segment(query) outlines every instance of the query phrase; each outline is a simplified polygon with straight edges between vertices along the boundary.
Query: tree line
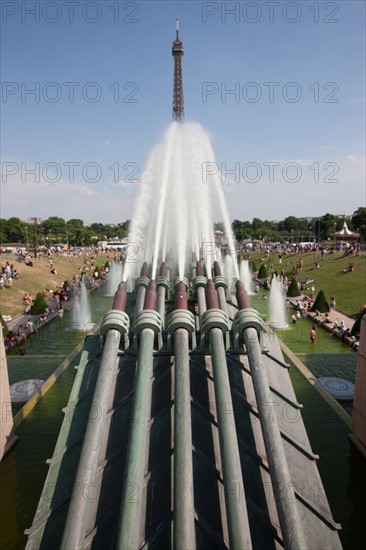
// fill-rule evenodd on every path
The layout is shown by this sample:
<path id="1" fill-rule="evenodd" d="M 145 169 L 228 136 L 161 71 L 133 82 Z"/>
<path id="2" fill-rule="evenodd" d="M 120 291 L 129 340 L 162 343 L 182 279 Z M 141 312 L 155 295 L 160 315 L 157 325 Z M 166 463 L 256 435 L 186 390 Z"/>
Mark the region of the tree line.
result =
<path id="1" fill-rule="evenodd" d="M 12 217 L 8 219 L 0 219 L 0 243 L 21 243 L 29 247 L 52 246 L 58 244 L 67 244 L 75 246 L 86 246 L 91 244 L 95 244 L 100 240 L 107 240 L 114 237 L 123 238 L 127 236 L 129 225 L 129 220 L 116 224 L 111 224 L 93 223 L 89 225 L 85 225 L 83 220 L 79 219 L 71 219 L 67 221 L 62 218 L 56 216 L 52 216 L 42 221 L 30 222 L 23 221 L 16 217 Z"/>
<path id="2" fill-rule="evenodd" d="M 233 232 L 237 240 L 256 239 L 262 240 L 277 241 L 285 240 L 288 241 L 301 239 L 304 241 L 321 241 L 334 237 L 335 232 L 342 229 L 345 219 L 344 217 L 328 213 L 318 218 L 298 218 L 294 216 L 289 216 L 282 220 L 276 222 L 254 218 L 252 222 L 236 220 L 232 223 Z M 361 240 L 366 240 L 366 207 L 359 207 L 352 215 L 346 219 L 347 225 L 350 230 L 359 233 Z"/>
<path id="3" fill-rule="evenodd" d="M 11 243 L 21 243 L 29 247 L 42 246 L 51 246 L 57 244 L 67 244 L 75 246 L 86 246 L 102 240 L 108 240 L 114 237 L 123 238 L 128 235 L 130 220 L 115 224 L 94 223 L 87 225 L 80 219 L 71 219 L 67 221 L 57 216 L 52 216 L 42 221 L 26 222 L 16 217 L 12 217 L 8 219 L 0 219 L 0 244 Z M 233 220 L 232 229 L 237 240 L 257 239 L 261 240 L 278 241 L 302 240 L 307 241 L 320 241 L 334 237 L 334 233 L 342 228 L 344 221 L 344 217 L 328 213 L 318 218 L 298 218 L 290 215 L 283 220 L 277 222 L 253 218 L 252 222 L 245 220 Z M 360 240 L 366 240 L 366 207 L 360 207 L 346 220 L 349 229 L 360 233 Z M 215 228 L 224 231 L 224 224 L 220 222 L 215 224 Z"/>

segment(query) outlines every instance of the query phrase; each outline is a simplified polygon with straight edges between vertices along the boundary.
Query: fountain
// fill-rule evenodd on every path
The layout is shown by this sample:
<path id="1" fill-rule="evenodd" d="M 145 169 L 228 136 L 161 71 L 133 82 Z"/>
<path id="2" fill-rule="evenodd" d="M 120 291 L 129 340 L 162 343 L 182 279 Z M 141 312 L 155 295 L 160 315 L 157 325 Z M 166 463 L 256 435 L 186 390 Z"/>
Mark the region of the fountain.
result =
<path id="1" fill-rule="evenodd" d="M 73 322 L 75 330 L 85 330 L 91 328 L 91 315 L 89 299 L 88 292 L 83 279 L 80 284 L 80 293 L 79 298 L 76 302 L 73 311 Z"/>
<path id="2" fill-rule="evenodd" d="M 205 261 L 207 272 L 211 274 L 214 261 L 220 259 L 220 251 L 215 242 L 213 229 L 215 217 L 224 221 L 225 234 L 229 250 L 225 260 L 232 276 L 240 277 L 236 257 L 234 239 L 224 198 L 219 173 L 204 175 L 204 165 L 216 165 L 208 133 L 198 123 L 188 123 L 180 124 L 173 121 L 166 131 L 162 143 L 153 148 L 142 176 L 140 192 L 133 218 L 129 240 L 136 252 L 135 258 L 142 258 L 152 264 L 151 278 L 155 280 L 159 261 L 166 261 L 168 253 L 181 280 L 187 267 L 187 259 L 194 253 Z M 129 262 L 127 258 L 123 278 L 124 282 L 135 273 L 137 263 Z"/>
<path id="3" fill-rule="evenodd" d="M 123 268 L 123 264 L 120 262 L 112 262 L 109 270 L 108 279 L 106 287 L 106 295 L 110 296 L 114 295 L 117 290 L 119 284 L 122 280 Z"/>
<path id="4" fill-rule="evenodd" d="M 284 328 L 288 327 L 286 311 L 285 296 L 280 277 L 274 275 L 272 280 L 269 299 L 269 320 L 268 324 L 274 328 Z"/>
<path id="5" fill-rule="evenodd" d="M 240 262 L 239 270 L 240 276 L 241 281 L 243 282 L 248 294 L 254 294 L 254 292 L 252 276 L 248 260 L 244 260 Z"/>

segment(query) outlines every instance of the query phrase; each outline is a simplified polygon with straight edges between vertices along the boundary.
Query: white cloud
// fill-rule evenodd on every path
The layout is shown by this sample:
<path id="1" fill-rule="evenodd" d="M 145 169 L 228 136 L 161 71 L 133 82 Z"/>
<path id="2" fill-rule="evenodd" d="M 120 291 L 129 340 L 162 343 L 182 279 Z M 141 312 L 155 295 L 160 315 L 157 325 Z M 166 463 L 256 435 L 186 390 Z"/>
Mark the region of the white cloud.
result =
<path id="1" fill-rule="evenodd" d="M 137 180 L 130 180 L 126 179 L 128 180 L 122 180 L 115 184 L 116 187 L 129 188 L 138 185 L 139 181 Z"/>
<path id="2" fill-rule="evenodd" d="M 104 142 L 104 146 L 107 146 L 105 147 L 109 146 L 109 145 L 111 142 L 112 141 L 108 138 L 106 138 Z"/>
<path id="3" fill-rule="evenodd" d="M 93 196 L 97 194 L 97 191 L 94 190 L 85 186 L 84 186 L 79 190 L 79 194 L 83 196 Z"/>

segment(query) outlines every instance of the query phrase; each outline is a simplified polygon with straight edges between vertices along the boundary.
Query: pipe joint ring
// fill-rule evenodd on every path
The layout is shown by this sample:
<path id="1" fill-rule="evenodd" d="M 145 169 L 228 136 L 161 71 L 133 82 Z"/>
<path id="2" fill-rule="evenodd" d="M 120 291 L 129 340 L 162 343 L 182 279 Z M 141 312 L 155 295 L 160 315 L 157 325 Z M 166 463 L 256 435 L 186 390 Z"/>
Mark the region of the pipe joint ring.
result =
<path id="1" fill-rule="evenodd" d="M 137 337 L 143 329 L 150 329 L 154 331 L 155 336 L 161 334 L 162 330 L 162 323 L 160 315 L 157 311 L 153 310 L 143 310 L 137 315 L 134 327 L 134 332 Z"/>
<path id="2" fill-rule="evenodd" d="M 255 309 L 249 308 L 240 310 L 235 315 L 232 327 L 232 331 L 234 335 L 235 347 L 236 348 L 240 346 L 244 343 L 243 336 L 243 331 L 248 328 L 253 328 L 257 331 L 258 341 L 262 344 L 264 329 L 262 320 L 258 312 Z"/>
<path id="3" fill-rule="evenodd" d="M 216 288 L 223 287 L 226 291 L 228 288 L 228 283 L 226 279 L 222 276 L 215 276 L 213 280 Z"/>
<path id="4" fill-rule="evenodd" d="M 137 289 L 142 286 L 146 288 L 148 287 L 150 280 L 148 277 L 141 276 L 135 279 L 135 290 L 139 290 Z"/>
<path id="5" fill-rule="evenodd" d="M 203 313 L 201 325 L 203 333 L 207 333 L 214 328 L 218 328 L 225 332 L 229 331 L 229 322 L 226 314 L 220 309 L 210 309 Z"/>
<path id="6" fill-rule="evenodd" d="M 121 335 L 120 347 L 125 350 L 129 347 L 129 340 L 128 336 L 130 323 L 128 315 L 124 311 L 118 310 L 109 310 L 104 317 L 100 329 L 102 338 L 102 342 L 104 342 L 107 331 L 111 329 L 118 331 Z"/>
<path id="7" fill-rule="evenodd" d="M 162 286 L 166 288 L 166 290 L 168 290 L 170 285 L 168 277 L 163 276 L 159 276 L 156 280 L 156 284 L 158 288 Z"/>
<path id="8" fill-rule="evenodd" d="M 101 334 L 104 335 L 110 329 L 114 329 L 119 331 L 122 336 L 127 333 L 128 333 L 129 329 L 129 318 L 127 314 L 123 311 L 117 310 L 111 310 L 107 312 L 103 319 L 101 327 Z"/>
<path id="9" fill-rule="evenodd" d="M 166 330 L 169 334 L 173 334 L 176 329 L 181 328 L 187 330 L 190 334 L 195 331 L 195 325 L 194 316 L 192 312 L 184 309 L 179 309 L 173 311 L 168 317 Z"/>
<path id="10" fill-rule="evenodd" d="M 193 281 L 193 287 L 194 291 L 196 291 L 198 287 L 206 287 L 207 283 L 207 278 L 204 276 L 196 276 Z"/>
<path id="11" fill-rule="evenodd" d="M 170 352 L 173 348 L 174 338 L 174 334 L 177 329 L 184 329 L 188 331 L 189 337 L 189 347 L 191 351 L 196 348 L 195 320 L 192 312 L 185 309 L 176 309 L 168 316 L 166 329 L 167 331 L 167 348 Z"/>

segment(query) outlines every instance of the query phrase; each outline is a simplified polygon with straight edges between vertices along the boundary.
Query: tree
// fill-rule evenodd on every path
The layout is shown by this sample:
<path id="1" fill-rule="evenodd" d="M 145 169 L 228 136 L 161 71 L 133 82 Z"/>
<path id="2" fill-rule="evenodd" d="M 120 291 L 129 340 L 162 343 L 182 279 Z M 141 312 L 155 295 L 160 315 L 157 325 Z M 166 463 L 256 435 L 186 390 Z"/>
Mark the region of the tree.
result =
<path id="1" fill-rule="evenodd" d="M 297 218 L 293 216 L 288 216 L 290 217 L 285 218 L 282 223 L 281 225 L 285 231 L 290 232 L 288 231 L 295 230 L 299 229 L 299 222 Z"/>
<path id="2" fill-rule="evenodd" d="M 44 312 L 47 306 L 44 298 L 42 293 L 38 292 L 31 308 L 31 314 L 34 315 L 38 315 Z"/>
<path id="3" fill-rule="evenodd" d="M 357 332 L 359 335 L 361 328 L 361 321 L 363 316 L 366 315 L 366 308 L 364 308 L 357 316 L 357 317 L 353 325 L 351 330 L 351 334 L 352 336 L 356 336 Z"/>
<path id="4" fill-rule="evenodd" d="M 0 219 L 0 244 L 4 243 L 9 242 L 8 235 L 8 223 L 6 219 Z"/>
<path id="5" fill-rule="evenodd" d="M 250 221 L 245 221 L 235 220 L 232 224 L 232 229 L 235 236 L 239 241 L 247 239 L 250 239 L 252 234 L 252 227 Z"/>
<path id="6" fill-rule="evenodd" d="M 314 312 L 318 311 L 321 313 L 325 313 L 329 312 L 329 305 L 326 299 L 325 294 L 323 290 L 320 290 L 312 307 L 312 311 Z"/>
<path id="7" fill-rule="evenodd" d="M 83 229 L 76 229 L 74 236 L 73 234 L 69 235 L 69 239 L 71 243 L 72 244 L 78 246 L 84 246 L 89 245 L 92 241 L 93 236 L 93 232 L 86 228 L 81 228 Z"/>
<path id="8" fill-rule="evenodd" d="M 68 236 L 75 233 L 77 231 L 83 231 L 84 229 L 84 224 L 83 220 L 79 219 L 71 219 L 69 220 L 68 220 L 65 227 L 65 231 L 67 231 Z"/>
<path id="9" fill-rule="evenodd" d="M 321 239 L 334 238 L 335 232 L 341 228 L 343 224 L 343 220 L 337 216 L 333 215 L 327 212 L 326 214 L 317 220 L 315 224 L 315 233 L 320 236 Z"/>
<path id="10" fill-rule="evenodd" d="M 268 276 L 268 271 L 267 266 L 266 264 L 262 264 L 259 270 L 258 275 L 257 274 L 258 279 L 266 279 Z"/>
<path id="11" fill-rule="evenodd" d="M 360 233 L 360 237 L 365 240 L 366 240 L 366 209 L 365 207 L 361 207 L 356 210 L 352 216 L 352 226 L 354 230 Z"/>
<path id="12" fill-rule="evenodd" d="M 131 219 L 130 221 L 129 219 L 125 221 L 119 224 L 118 224 L 126 233 L 127 234 L 130 228 Z"/>
<path id="13" fill-rule="evenodd" d="M 7 220 L 6 233 L 7 238 L 8 242 L 25 242 L 26 238 L 26 230 L 27 224 L 16 217 L 12 217 Z"/>
<path id="14" fill-rule="evenodd" d="M 257 218 L 253 218 L 252 223 L 252 229 L 255 231 L 262 230 L 263 226 L 263 222 L 262 220 Z"/>
<path id="15" fill-rule="evenodd" d="M 47 219 L 43 221 L 41 225 L 46 234 L 48 233 L 55 234 L 61 234 L 59 233 L 65 234 L 66 224 L 64 219 L 56 216 L 52 216 Z"/>
<path id="16" fill-rule="evenodd" d="M 352 218 L 352 223 L 354 228 L 356 229 L 363 225 L 366 225 L 366 207 L 360 207 L 353 213 Z"/>
<path id="17" fill-rule="evenodd" d="M 287 291 L 287 296 L 290 297 L 296 297 L 301 295 L 301 293 L 299 289 L 299 286 L 296 279 L 294 277 L 291 281 L 291 282 Z"/>

